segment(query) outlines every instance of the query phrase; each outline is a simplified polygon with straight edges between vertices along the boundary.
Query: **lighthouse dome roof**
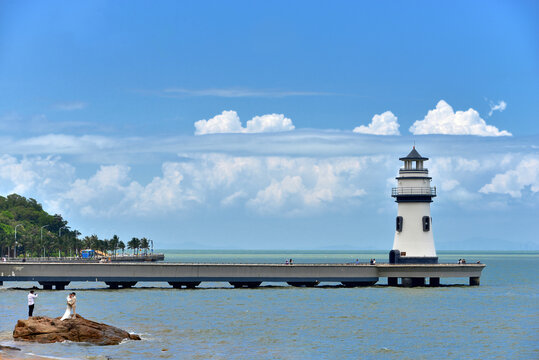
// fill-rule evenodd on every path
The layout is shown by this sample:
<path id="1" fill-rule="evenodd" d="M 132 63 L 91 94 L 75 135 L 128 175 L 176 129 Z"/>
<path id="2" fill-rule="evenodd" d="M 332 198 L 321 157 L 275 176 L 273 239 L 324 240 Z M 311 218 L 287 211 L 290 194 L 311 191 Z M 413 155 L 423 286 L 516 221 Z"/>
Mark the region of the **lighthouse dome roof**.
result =
<path id="1" fill-rule="evenodd" d="M 403 161 L 406 160 L 421 160 L 425 161 L 429 159 L 428 158 L 422 157 L 415 148 L 415 146 L 414 146 L 410 153 L 405 157 L 402 157 L 398 159 Z"/>

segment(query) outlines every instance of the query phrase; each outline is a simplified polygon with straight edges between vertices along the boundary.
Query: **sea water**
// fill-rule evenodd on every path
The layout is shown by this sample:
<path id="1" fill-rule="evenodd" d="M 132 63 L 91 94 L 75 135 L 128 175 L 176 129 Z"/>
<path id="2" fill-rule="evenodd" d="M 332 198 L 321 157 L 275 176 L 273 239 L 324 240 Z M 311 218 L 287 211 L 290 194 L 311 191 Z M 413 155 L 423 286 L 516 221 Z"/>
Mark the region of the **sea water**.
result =
<path id="1" fill-rule="evenodd" d="M 440 252 L 440 262 L 457 262 L 460 257 L 472 262 L 479 260 L 487 265 L 482 274 L 480 287 L 467 286 L 468 279 L 442 279 L 442 287 L 395 288 L 386 286 L 386 279 L 380 279 L 379 285 L 363 288 L 344 288 L 335 283 L 324 283 L 314 288 L 295 288 L 282 283 L 264 283 L 257 289 L 235 289 L 225 283 L 202 283 L 198 289 L 173 289 L 166 283 L 140 283 L 133 289 L 108 290 L 103 283 L 73 282 L 63 291 L 39 291 L 34 314 L 55 317 L 62 315 L 67 292 L 77 291 L 77 312 L 88 319 L 113 325 L 141 335 L 143 341 L 126 341 L 116 346 L 98 346 L 74 343 L 36 344 L 14 341 L 11 335 L 17 320 L 27 318 L 26 296 L 29 288 L 38 284 L 29 282 L 5 283 L 0 289 L 0 344 L 15 346 L 23 349 L 19 357 L 30 357 L 35 354 L 66 359 L 424 359 L 510 359 L 539 359 L 539 277 L 539 252 Z M 291 258 L 297 263 L 345 263 L 376 258 L 378 263 L 388 258 L 386 252 L 324 251 L 176 251 L 165 251 L 167 261 L 183 262 L 242 263 L 281 263 Z"/>

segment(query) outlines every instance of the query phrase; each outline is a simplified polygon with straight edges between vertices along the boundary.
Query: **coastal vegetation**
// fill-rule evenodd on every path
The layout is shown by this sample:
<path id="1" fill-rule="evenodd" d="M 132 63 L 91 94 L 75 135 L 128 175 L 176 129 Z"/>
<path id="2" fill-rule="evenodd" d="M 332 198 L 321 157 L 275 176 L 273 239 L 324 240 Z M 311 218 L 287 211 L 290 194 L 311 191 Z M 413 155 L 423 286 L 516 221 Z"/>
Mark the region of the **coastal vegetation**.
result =
<path id="1" fill-rule="evenodd" d="M 120 252 L 124 254 L 126 248 L 132 250 L 133 254 L 139 254 L 141 250 L 146 252 L 150 247 L 151 239 L 134 237 L 126 244 L 115 234 L 109 239 L 101 239 L 94 234 L 81 238 L 81 233 L 68 225 L 68 221 L 58 214 L 50 215 L 43 208 L 34 198 L 26 198 L 17 194 L 11 194 L 6 197 L 0 196 L 0 256 L 5 257 L 54 257 L 58 256 L 62 257 L 79 255 L 81 249 L 93 249 L 105 254 L 115 256 Z"/>

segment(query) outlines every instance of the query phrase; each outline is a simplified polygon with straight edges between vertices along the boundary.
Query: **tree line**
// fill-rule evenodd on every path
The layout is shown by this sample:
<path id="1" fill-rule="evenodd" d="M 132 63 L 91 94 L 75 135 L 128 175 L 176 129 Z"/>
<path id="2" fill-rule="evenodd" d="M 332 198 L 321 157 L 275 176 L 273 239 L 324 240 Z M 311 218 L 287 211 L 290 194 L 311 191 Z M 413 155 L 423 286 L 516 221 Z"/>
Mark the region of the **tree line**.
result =
<path id="1" fill-rule="evenodd" d="M 65 257 L 78 255 L 82 249 L 90 249 L 97 250 L 105 254 L 115 256 L 121 251 L 123 255 L 126 248 L 132 250 L 133 255 L 147 252 L 150 248 L 152 241 L 144 237 L 140 238 L 134 237 L 125 244 L 116 234 L 109 239 L 101 239 L 95 234 L 81 238 L 81 233 L 77 230 L 70 227 L 65 219 L 59 214 L 51 215 L 44 211 L 41 204 L 32 198 L 27 199 L 17 194 L 11 194 L 6 197 L 0 196 L 0 256 L 35 257 L 46 256 L 44 257 L 58 256 Z"/>

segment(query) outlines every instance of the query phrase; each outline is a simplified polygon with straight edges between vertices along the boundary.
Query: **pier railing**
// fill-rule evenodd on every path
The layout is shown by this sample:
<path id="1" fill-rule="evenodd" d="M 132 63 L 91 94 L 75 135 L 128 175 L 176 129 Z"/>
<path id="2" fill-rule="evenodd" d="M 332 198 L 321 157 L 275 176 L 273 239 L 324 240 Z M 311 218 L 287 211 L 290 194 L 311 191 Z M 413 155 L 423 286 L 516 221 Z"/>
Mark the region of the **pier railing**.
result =
<path id="1" fill-rule="evenodd" d="M 392 188 L 392 197 L 400 196 L 413 195 L 419 195 L 436 196 L 436 187 L 399 187 L 395 188 Z"/>

